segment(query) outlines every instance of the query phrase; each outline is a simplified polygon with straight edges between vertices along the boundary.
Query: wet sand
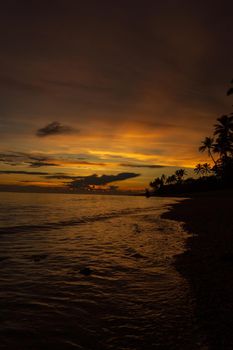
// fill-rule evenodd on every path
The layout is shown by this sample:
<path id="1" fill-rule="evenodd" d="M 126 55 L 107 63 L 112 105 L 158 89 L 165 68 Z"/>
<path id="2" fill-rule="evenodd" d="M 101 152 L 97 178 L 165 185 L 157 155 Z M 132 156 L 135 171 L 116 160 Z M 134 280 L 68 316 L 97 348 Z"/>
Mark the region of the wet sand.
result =
<path id="1" fill-rule="evenodd" d="M 219 191 L 194 196 L 179 203 L 175 204 L 170 212 L 164 214 L 163 217 L 184 222 L 184 228 L 193 235 L 187 239 L 187 250 L 184 254 L 177 256 L 175 264 L 177 269 L 189 282 L 197 302 L 197 307 L 196 311 L 200 326 L 207 339 L 208 349 L 233 349 L 233 209 L 233 190 L 229 191 Z"/>

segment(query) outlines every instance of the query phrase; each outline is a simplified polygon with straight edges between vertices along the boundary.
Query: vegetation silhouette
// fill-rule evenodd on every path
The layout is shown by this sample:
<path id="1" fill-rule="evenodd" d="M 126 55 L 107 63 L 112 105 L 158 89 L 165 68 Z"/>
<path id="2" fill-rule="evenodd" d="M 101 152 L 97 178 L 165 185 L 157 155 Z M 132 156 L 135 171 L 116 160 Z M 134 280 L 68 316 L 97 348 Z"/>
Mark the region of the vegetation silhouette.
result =
<path id="1" fill-rule="evenodd" d="M 213 159 L 212 151 L 212 149 L 214 153 L 214 138 L 212 137 L 205 137 L 205 138 L 201 143 L 203 144 L 199 147 L 199 151 L 202 152 L 208 151 L 208 156 L 211 157 L 212 160 L 215 165 L 216 163 L 216 162 L 214 158 Z"/>
<path id="2" fill-rule="evenodd" d="M 233 112 L 229 114 L 223 115 L 217 119 L 217 123 L 214 125 L 213 136 L 207 137 L 204 138 L 199 147 L 199 152 L 207 152 L 212 162 L 212 167 L 210 163 L 197 164 L 193 170 L 198 177 L 199 178 L 193 178 L 191 177 L 184 179 L 184 176 L 187 175 L 185 169 L 176 170 L 174 174 L 167 177 L 163 174 L 159 177 L 156 178 L 149 184 L 153 191 L 146 189 L 146 197 L 157 195 L 179 195 L 210 190 L 233 187 Z M 233 86 L 227 91 L 227 95 L 233 95 Z M 233 79 L 230 83 L 233 84 Z"/>
<path id="3" fill-rule="evenodd" d="M 194 173 L 198 175 L 202 175 L 202 176 L 210 174 L 212 170 L 211 165 L 209 163 L 199 164 L 201 163 L 197 164 L 195 168 L 194 169 Z"/>

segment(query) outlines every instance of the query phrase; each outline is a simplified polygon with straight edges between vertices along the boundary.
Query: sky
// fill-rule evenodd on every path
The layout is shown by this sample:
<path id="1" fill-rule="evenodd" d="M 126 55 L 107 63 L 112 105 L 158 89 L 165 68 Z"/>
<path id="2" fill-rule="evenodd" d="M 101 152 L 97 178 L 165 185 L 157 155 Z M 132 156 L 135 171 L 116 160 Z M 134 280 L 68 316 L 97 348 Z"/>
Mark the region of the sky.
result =
<path id="1" fill-rule="evenodd" d="M 232 21 L 233 1 L 164 0 L 122 1 L 91 0 L 81 1 L 21 1 L 7 1 L 1 4 L 0 25 L 0 189 L 9 188 L 15 189 L 36 186 L 46 188 L 75 186 L 77 190 L 85 190 L 88 186 L 124 190 L 140 190 L 146 188 L 151 180 L 163 173 L 169 175 L 179 168 L 186 168 L 189 175 L 193 175 L 192 168 L 199 162 L 210 161 L 205 154 L 198 153 L 198 147 L 205 136 L 211 136 L 216 118 L 231 111 L 232 103 L 226 93 L 233 75 L 233 30 Z"/>

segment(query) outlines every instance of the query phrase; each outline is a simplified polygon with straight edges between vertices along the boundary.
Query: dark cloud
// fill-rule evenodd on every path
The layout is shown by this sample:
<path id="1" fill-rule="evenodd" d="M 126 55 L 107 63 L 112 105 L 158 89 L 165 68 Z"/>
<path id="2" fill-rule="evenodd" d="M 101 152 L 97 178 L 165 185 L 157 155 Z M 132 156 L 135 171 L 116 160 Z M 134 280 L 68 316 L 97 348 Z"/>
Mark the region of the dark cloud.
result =
<path id="1" fill-rule="evenodd" d="M 62 174 L 56 173 L 58 174 L 44 176 L 44 178 L 49 179 L 67 180 L 74 180 L 78 178 L 79 179 L 81 178 L 79 177 L 70 175 Z"/>
<path id="2" fill-rule="evenodd" d="M 30 167 L 39 168 L 37 167 L 42 167 L 47 166 L 45 167 L 52 166 L 59 166 L 58 164 L 46 162 L 40 161 L 34 161 L 36 162 L 32 162 L 28 163 L 30 164 Z"/>
<path id="3" fill-rule="evenodd" d="M 72 181 L 68 184 L 68 186 L 74 189 L 83 190 L 90 190 L 94 188 L 96 186 L 104 186 L 108 184 L 113 182 L 122 181 L 140 176 L 140 174 L 134 173 L 120 173 L 116 175 L 105 175 L 99 176 L 95 174 L 89 176 L 81 177 L 78 178 Z"/>
<path id="4" fill-rule="evenodd" d="M 0 153 L 0 162 L 13 166 L 25 166 L 25 164 L 29 166 L 29 167 L 33 167 L 38 168 L 36 167 L 51 166 L 59 166 L 59 164 L 54 164 L 50 158 L 50 157 L 45 156 L 43 155 L 33 154 L 21 152 L 8 152 L 4 153 Z"/>
<path id="5" fill-rule="evenodd" d="M 21 183 L 34 183 L 38 184 L 38 181 L 36 180 L 20 180 L 16 182 Z"/>
<path id="6" fill-rule="evenodd" d="M 50 174 L 46 172 L 42 172 L 26 171 L 22 171 L 6 170 L 0 170 L 0 174 L 20 174 L 24 175 L 22 174 L 29 175 L 47 175 Z"/>
<path id="7" fill-rule="evenodd" d="M 140 168 L 149 168 L 153 169 L 158 168 L 162 168 L 165 166 L 161 165 L 156 165 L 140 164 L 126 163 L 122 163 L 118 165 L 124 167 Z"/>
<path id="8" fill-rule="evenodd" d="M 10 165 L 15 165 L 19 163 L 20 165 L 21 161 L 21 156 L 17 154 L 1 153 L 0 156 L 0 162 L 9 164 Z"/>
<path id="9" fill-rule="evenodd" d="M 48 159 L 47 157 L 35 154 L 28 153 L 22 152 L 16 152 L 11 151 L 4 153 L 0 153 L 0 161 L 9 161 L 7 162 L 19 160 L 23 162 L 26 161 L 30 160 L 39 161 L 44 161 Z"/>
<path id="10" fill-rule="evenodd" d="M 4 153 L 0 153 L 0 163 L 2 163 L 13 166 L 23 166 L 27 165 L 34 168 L 45 167 L 58 167 L 63 165 L 58 163 L 60 161 L 65 163 L 70 161 L 74 164 L 80 165 L 95 166 L 106 166 L 106 163 L 100 162 L 91 161 L 85 160 L 88 158 L 80 157 L 75 158 L 75 155 L 68 155 L 70 154 L 64 155 L 49 155 L 49 156 L 41 154 L 37 154 L 21 152 L 8 152 Z"/>
<path id="11" fill-rule="evenodd" d="M 50 123 L 49 124 L 42 128 L 37 130 L 36 135 L 39 137 L 43 137 L 55 135 L 65 134 L 70 133 L 76 131 L 77 133 L 77 130 L 75 130 L 71 127 L 66 125 L 62 125 L 62 124 L 56 121 Z"/>

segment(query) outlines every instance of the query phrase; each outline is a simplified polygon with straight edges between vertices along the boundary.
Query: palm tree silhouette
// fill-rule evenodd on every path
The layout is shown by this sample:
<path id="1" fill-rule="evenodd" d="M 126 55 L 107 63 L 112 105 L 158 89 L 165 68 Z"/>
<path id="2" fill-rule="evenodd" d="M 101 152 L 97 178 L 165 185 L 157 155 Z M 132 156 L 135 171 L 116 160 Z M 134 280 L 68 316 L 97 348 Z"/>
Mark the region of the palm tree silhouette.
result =
<path id="1" fill-rule="evenodd" d="M 218 124 L 213 125 L 215 126 L 214 135 L 218 136 L 217 137 L 216 139 L 215 150 L 216 152 L 220 153 L 220 157 L 222 158 L 222 157 L 226 159 L 228 158 L 228 154 L 229 152 L 232 156 L 233 154 L 233 115 L 224 115 L 218 118 L 217 117 Z"/>
<path id="2" fill-rule="evenodd" d="M 199 147 L 199 151 L 202 152 L 208 151 L 208 156 L 211 157 L 211 158 L 215 165 L 216 163 L 215 159 L 214 159 L 211 151 L 213 150 L 214 152 L 215 148 L 214 138 L 210 137 L 205 137 L 205 138 L 201 143 L 203 144 Z"/>
<path id="3" fill-rule="evenodd" d="M 199 163 L 198 163 L 194 169 L 195 174 L 199 175 L 197 174 L 203 174 L 204 172 L 203 165 Z"/>
<path id="4" fill-rule="evenodd" d="M 207 137 L 202 141 L 199 147 L 199 152 L 207 152 L 212 161 L 211 163 L 197 164 L 194 170 L 195 173 L 201 175 L 201 179 L 194 179 L 190 178 L 183 181 L 183 178 L 186 174 L 184 169 L 176 170 L 175 174 L 167 177 L 167 178 L 163 175 L 155 179 L 150 184 L 156 191 L 159 194 L 169 193 L 169 191 L 181 192 L 190 186 L 190 190 L 206 189 L 214 187 L 218 188 L 223 185 L 233 185 L 233 112 L 227 115 L 223 115 L 217 119 L 217 122 L 214 126 L 214 133 L 212 137 Z M 231 82 L 232 86 L 227 92 L 227 95 L 233 95 L 233 79 Z M 217 157 L 213 157 L 214 153 L 216 153 Z M 208 176 L 211 172 L 213 176 Z M 166 187 L 164 184 L 171 185 Z M 213 161 L 214 165 L 211 167 Z"/>
<path id="5" fill-rule="evenodd" d="M 177 180 L 176 174 L 175 176 L 174 174 L 172 175 L 167 177 L 166 184 L 171 184 L 176 182 Z"/>
<path id="6" fill-rule="evenodd" d="M 203 173 L 207 175 L 208 174 L 212 172 L 212 169 L 209 163 L 205 163 L 202 165 L 203 171 Z"/>
<path id="7" fill-rule="evenodd" d="M 155 181 L 150 182 L 150 188 L 151 186 L 154 190 L 158 189 L 157 190 L 162 188 L 164 185 L 166 181 L 166 177 L 163 173 L 161 177 L 158 177 L 153 180 Z"/>
<path id="8" fill-rule="evenodd" d="M 161 181 L 161 182 L 162 187 L 166 181 L 166 177 L 163 173 L 160 179 Z"/>
<path id="9" fill-rule="evenodd" d="M 161 187 L 161 179 L 158 177 L 153 180 L 155 181 L 150 182 L 150 187 L 151 187 L 155 190 Z"/>
<path id="10" fill-rule="evenodd" d="M 206 175 L 212 172 L 212 169 L 209 163 L 199 164 L 201 163 L 197 164 L 195 168 L 194 167 L 194 171 L 197 175 L 198 174 Z"/>
<path id="11" fill-rule="evenodd" d="M 178 169 L 180 170 L 176 170 L 175 173 L 177 180 L 177 182 L 181 183 L 184 175 L 186 175 L 186 173 L 185 169 Z"/>

